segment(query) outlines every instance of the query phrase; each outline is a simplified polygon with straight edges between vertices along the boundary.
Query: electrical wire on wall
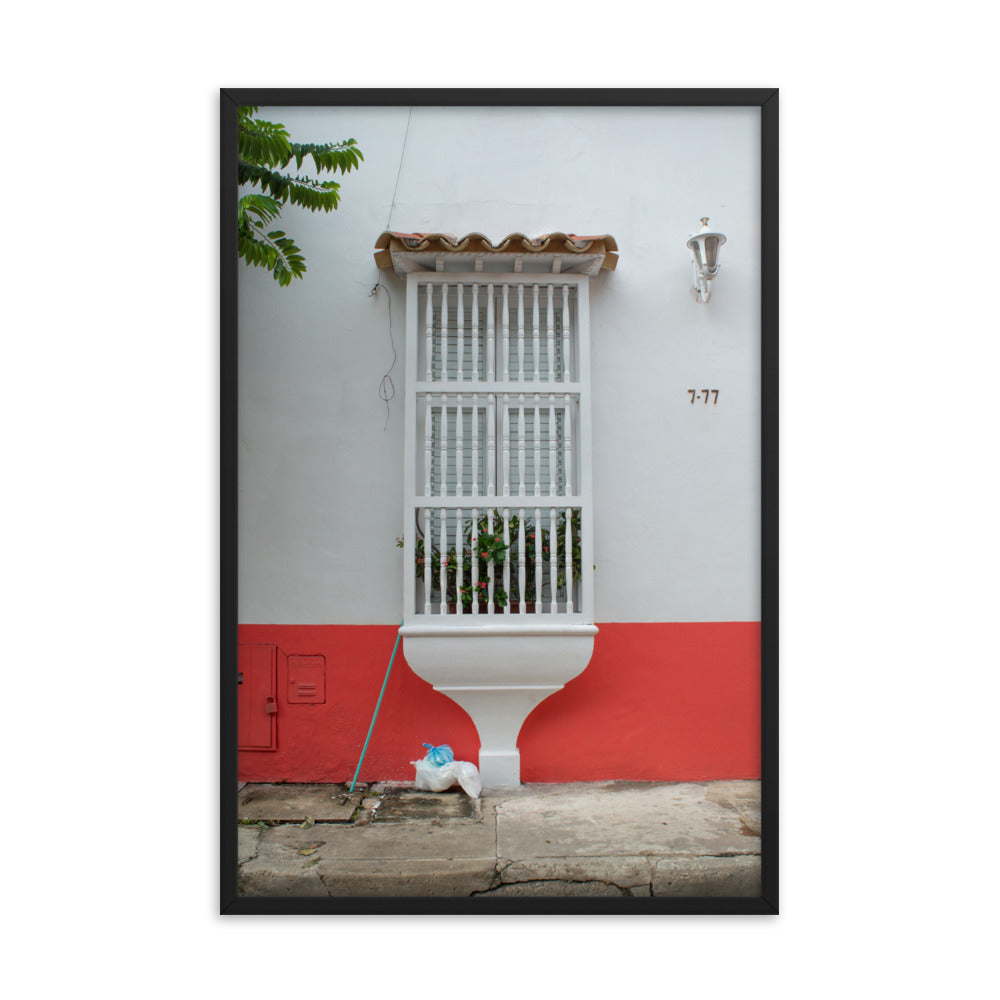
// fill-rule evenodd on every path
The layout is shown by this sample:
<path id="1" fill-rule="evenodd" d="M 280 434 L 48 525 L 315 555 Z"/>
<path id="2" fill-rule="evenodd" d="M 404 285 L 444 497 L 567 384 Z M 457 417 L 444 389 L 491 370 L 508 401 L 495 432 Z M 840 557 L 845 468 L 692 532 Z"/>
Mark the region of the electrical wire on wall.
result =
<path id="1" fill-rule="evenodd" d="M 385 228 L 388 231 L 390 227 L 392 211 L 394 210 L 403 160 L 412 114 L 413 106 L 409 108 L 406 127 L 402 144 L 399 164 L 397 170 L 397 176 L 390 206 L 389 214 Z"/>
<path id="2" fill-rule="evenodd" d="M 390 401 L 395 397 L 395 388 L 390 374 L 396 363 L 398 356 L 395 346 L 392 330 L 392 312 L 391 295 L 388 288 L 380 282 L 376 282 L 368 297 L 375 297 L 380 287 L 384 290 L 388 299 L 389 319 L 389 337 L 393 352 L 393 361 L 388 370 L 380 381 L 378 392 L 379 398 L 385 402 L 386 408 L 386 418 L 383 430 L 387 429 L 390 413 Z"/>
<path id="3" fill-rule="evenodd" d="M 395 397 L 395 389 L 391 374 L 398 357 L 394 342 L 392 331 L 392 310 L 391 295 L 387 286 L 377 281 L 369 293 L 369 297 L 375 297 L 380 287 L 385 291 L 388 300 L 389 316 L 389 337 L 393 352 L 393 361 L 388 370 L 380 381 L 378 392 L 379 397 L 386 404 L 386 419 L 383 430 L 387 430 L 390 413 L 390 401 Z M 413 107 L 409 107 L 408 114 L 394 188 L 385 230 L 389 231 L 392 213 L 395 207 L 396 197 Z"/>

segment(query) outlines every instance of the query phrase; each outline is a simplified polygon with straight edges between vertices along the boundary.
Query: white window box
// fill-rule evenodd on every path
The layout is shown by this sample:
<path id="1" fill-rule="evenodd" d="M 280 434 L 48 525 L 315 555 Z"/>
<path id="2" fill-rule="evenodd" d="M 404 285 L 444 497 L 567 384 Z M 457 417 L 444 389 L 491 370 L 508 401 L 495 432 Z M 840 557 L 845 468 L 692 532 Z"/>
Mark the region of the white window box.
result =
<path id="1" fill-rule="evenodd" d="M 406 278 L 406 427 L 404 483 L 404 620 L 401 630 L 407 661 L 417 674 L 462 706 L 474 720 L 481 739 L 480 769 L 485 787 L 512 787 L 521 781 L 516 736 L 531 709 L 584 670 L 592 655 L 595 634 L 593 598 L 593 515 L 588 294 L 590 275 L 600 269 L 604 253 L 567 256 L 564 244 L 554 240 L 551 253 L 442 253 L 440 240 L 433 249 L 397 249 L 380 259 Z"/>

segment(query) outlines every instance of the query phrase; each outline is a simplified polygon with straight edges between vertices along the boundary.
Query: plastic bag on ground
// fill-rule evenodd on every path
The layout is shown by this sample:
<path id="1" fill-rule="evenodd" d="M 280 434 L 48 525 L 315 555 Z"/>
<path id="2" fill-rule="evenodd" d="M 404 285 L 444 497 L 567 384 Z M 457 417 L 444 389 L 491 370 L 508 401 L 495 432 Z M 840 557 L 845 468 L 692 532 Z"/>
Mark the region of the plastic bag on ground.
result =
<path id="1" fill-rule="evenodd" d="M 424 758 L 434 765 L 444 765 L 454 761 L 454 755 L 451 747 L 447 745 L 434 746 L 428 743 L 423 743 L 424 748 L 428 751 Z"/>
<path id="2" fill-rule="evenodd" d="M 455 761 L 438 766 L 432 763 L 426 759 L 411 762 L 416 768 L 415 787 L 420 790 L 442 792 L 457 783 L 472 798 L 478 798 L 482 789 L 481 779 L 477 768 L 471 762 Z"/>

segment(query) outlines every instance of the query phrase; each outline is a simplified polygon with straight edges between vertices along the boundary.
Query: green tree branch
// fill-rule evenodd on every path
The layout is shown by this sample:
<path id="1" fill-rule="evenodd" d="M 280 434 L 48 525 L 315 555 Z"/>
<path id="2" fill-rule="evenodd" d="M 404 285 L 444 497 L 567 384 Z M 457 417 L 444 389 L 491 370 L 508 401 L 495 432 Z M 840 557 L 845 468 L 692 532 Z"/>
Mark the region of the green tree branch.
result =
<path id="1" fill-rule="evenodd" d="M 289 285 L 293 277 L 302 278 L 306 270 L 305 259 L 293 240 L 282 231 L 265 232 L 265 228 L 280 216 L 282 205 L 290 203 L 314 212 L 335 210 L 340 204 L 339 183 L 283 172 L 293 159 L 298 171 L 309 157 L 317 173 L 339 171 L 342 175 L 359 166 L 364 157 L 353 138 L 336 143 L 297 143 L 292 141 L 284 125 L 255 118 L 258 107 L 242 105 L 238 111 L 238 180 L 240 185 L 258 188 L 262 193 L 245 193 L 238 199 L 238 254 L 248 265 L 268 269 L 281 286 Z"/>

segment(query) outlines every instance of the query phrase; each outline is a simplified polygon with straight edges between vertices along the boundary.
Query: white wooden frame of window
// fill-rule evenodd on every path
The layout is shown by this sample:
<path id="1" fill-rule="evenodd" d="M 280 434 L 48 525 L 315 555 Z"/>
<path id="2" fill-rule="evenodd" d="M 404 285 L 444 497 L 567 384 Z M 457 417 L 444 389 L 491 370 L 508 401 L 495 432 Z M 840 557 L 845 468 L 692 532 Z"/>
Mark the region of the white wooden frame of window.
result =
<path id="1" fill-rule="evenodd" d="M 590 382 L 589 276 L 577 274 L 454 272 L 419 271 L 407 273 L 405 371 L 404 528 L 404 623 L 440 626 L 478 632 L 523 629 L 538 630 L 573 623 L 594 624 L 593 565 L 593 499 L 591 461 L 592 448 Z M 543 397 L 552 392 L 576 397 L 578 429 L 573 449 L 574 475 L 579 489 L 575 496 L 558 496 L 559 506 L 580 510 L 581 572 L 579 609 L 572 613 L 510 614 L 453 615 L 416 613 L 415 516 L 422 508 L 470 508 L 469 497 L 427 496 L 417 490 L 417 460 L 418 404 L 425 405 L 428 396 L 478 393 L 494 404 L 499 394 L 533 395 L 537 384 Z M 500 287 L 525 287 L 525 301 L 529 300 L 532 286 L 576 289 L 575 353 L 577 378 L 575 382 L 505 381 L 496 377 L 482 381 L 428 381 L 418 377 L 419 338 L 426 333 L 426 318 L 419 315 L 420 286 L 463 285 L 470 295 L 472 285 Z M 501 494 L 501 484 L 494 482 L 496 493 L 489 496 L 490 508 L 550 508 L 552 498 Z M 495 433 L 497 456 L 503 451 L 502 424 Z M 496 345 L 499 341 L 500 318 L 495 317 Z M 541 498 L 541 505 L 529 502 Z"/>

